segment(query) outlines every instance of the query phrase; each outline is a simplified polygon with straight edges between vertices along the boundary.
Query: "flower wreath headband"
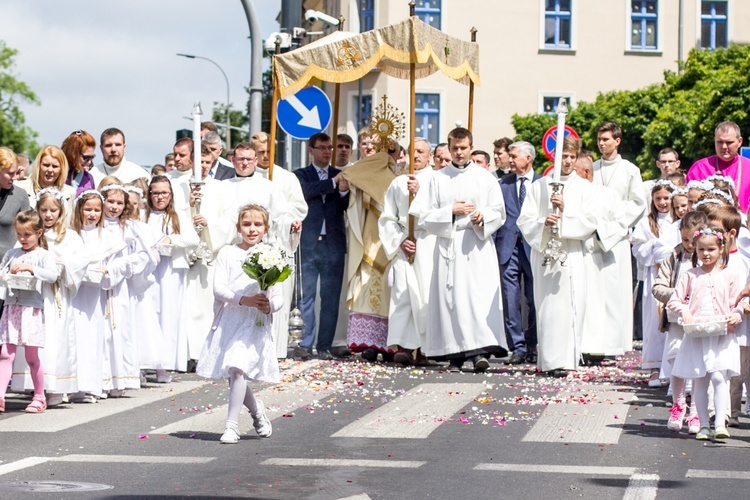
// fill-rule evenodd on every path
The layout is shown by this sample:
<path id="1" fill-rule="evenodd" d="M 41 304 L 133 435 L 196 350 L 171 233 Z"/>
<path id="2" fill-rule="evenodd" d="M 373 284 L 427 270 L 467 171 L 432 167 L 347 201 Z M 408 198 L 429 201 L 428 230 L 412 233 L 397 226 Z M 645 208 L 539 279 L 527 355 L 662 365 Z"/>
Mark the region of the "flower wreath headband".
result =
<path id="1" fill-rule="evenodd" d="M 722 231 L 718 231 L 707 227 L 700 230 L 696 230 L 693 235 L 695 239 L 701 236 L 712 236 L 710 235 L 716 236 L 718 240 L 723 241 L 724 235 Z"/>
<path id="2" fill-rule="evenodd" d="M 65 199 L 65 195 L 62 192 L 55 188 L 45 188 L 41 190 L 36 194 L 36 198 L 37 204 L 43 195 L 49 194 L 55 197 L 59 202 L 64 203 Z"/>
<path id="3" fill-rule="evenodd" d="M 688 182 L 687 187 L 688 190 L 692 189 L 696 189 L 704 191 L 709 191 L 715 187 L 712 182 L 704 180 L 703 181 L 692 180 Z"/>
<path id="4" fill-rule="evenodd" d="M 726 182 L 726 183 L 732 187 L 732 189 L 735 189 L 735 185 L 734 180 L 730 177 L 717 174 L 709 176 L 704 180 L 708 181 L 712 181 L 717 180 Z"/>
<path id="5" fill-rule="evenodd" d="M 688 196 L 688 189 L 684 188 L 680 187 L 682 188 L 677 188 L 670 194 L 669 198 L 670 200 L 677 196 Z"/>
<path id="6" fill-rule="evenodd" d="M 659 187 L 664 187 L 672 191 L 676 190 L 676 186 L 669 180 L 665 179 L 660 179 L 654 182 L 654 188 Z"/>
<path id="7" fill-rule="evenodd" d="M 85 196 L 92 195 L 96 195 L 100 199 L 103 204 L 104 202 L 104 197 L 99 191 L 91 189 L 82 192 L 76 197 L 75 202 L 76 206 Z"/>
<path id="8" fill-rule="evenodd" d="M 732 197 L 727 193 L 716 188 L 710 190 L 709 193 L 716 196 L 719 196 L 726 200 L 730 205 L 734 205 L 734 201 Z"/>
<path id="9" fill-rule="evenodd" d="M 111 184 L 100 189 L 100 192 L 103 194 L 111 190 L 117 190 L 121 191 L 126 194 L 128 192 L 125 186 L 118 184 Z"/>
<path id="10" fill-rule="evenodd" d="M 140 187 L 134 186 L 124 186 L 124 191 L 128 193 L 132 192 L 138 194 L 139 197 L 143 197 L 143 191 Z"/>

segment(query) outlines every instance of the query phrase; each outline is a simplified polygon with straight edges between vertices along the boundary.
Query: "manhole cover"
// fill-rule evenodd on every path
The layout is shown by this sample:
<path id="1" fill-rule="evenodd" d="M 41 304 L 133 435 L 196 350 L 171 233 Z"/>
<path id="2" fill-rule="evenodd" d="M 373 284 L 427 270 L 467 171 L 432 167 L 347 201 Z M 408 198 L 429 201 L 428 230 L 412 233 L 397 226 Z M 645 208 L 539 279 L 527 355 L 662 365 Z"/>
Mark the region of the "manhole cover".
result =
<path id="1" fill-rule="evenodd" d="M 78 492 L 97 491 L 112 489 L 113 486 L 102 484 L 58 481 L 21 481 L 17 482 L 0 483 L 0 491 L 11 492 L 63 492 L 74 491 Z"/>

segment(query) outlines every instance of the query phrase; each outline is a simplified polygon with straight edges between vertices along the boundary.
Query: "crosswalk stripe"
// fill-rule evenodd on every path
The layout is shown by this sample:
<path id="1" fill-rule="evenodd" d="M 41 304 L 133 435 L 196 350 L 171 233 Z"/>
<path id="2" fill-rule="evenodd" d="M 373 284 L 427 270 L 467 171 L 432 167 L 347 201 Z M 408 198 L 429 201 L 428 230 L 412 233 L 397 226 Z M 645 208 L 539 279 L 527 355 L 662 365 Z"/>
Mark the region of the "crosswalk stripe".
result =
<path id="1" fill-rule="evenodd" d="M 657 496 L 659 477 L 658 475 L 648 474 L 634 474 L 630 479 L 622 500 L 654 500 Z"/>
<path id="2" fill-rule="evenodd" d="M 423 439 L 428 437 L 435 429 L 450 418 L 486 390 L 486 386 L 480 383 L 458 383 L 454 384 L 438 383 L 426 383 L 413 388 L 401 396 L 334 433 L 331 437 L 392 438 Z"/>
<path id="3" fill-rule="evenodd" d="M 203 464 L 208 463 L 216 459 L 216 457 L 196 457 L 174 456 L 143 456 L 121 455 L 89 455 L 73 454 L 56 457 L 28 457 L 6 464 L 0 465 L 0 476 L 21 470 L 50 462 L 104 463 L 130 463 L 153 464 Z"/>
<path id="4" fill-rule="evenodd" d="M 599 475 L 630 476 L 638 472 L 637 468 L 630 467 L 598 466 L 578 466 L 556 465 L 501 463 L 481 463 L 474 467 L 474 470 L 506 472 L 543 473 L 570 474 Z"/>
<path id="5" fill-rule="evenodd" d="M 585 405 L 572 403 L 552 404 L 546 407 L 542 415 L 527 433 L 522 440 L 526 442 L 614 444 L 618 443 L 629 410 L 628 395 L 614 390 L 613 386 L 590 387 L 584 389 L 589 396 Z M 558 397 L 564 400 L 569 397 L 580 397 L 582 392 L 559 393 Z M 591 398 L 591 392 L 595 393 L 595 400 Z"/>
<path id="6" fill-rule="evenodd" d="M 750 472 L 746 471 L 711 470 L 689 469 L 684 477 L 688 478 L 709 479 L 727 479 L 750 480 Z"/>
<path id="7" fill-rule="evenodd" d="M 271 458 L 260 463 L 260 465 L 279 466 L 303 466 L 326 467 L 358 467 L 381 468 L 419 468 L 427 462 L 419 461 L 378 460 L 348 459 L 306 459 L 284 458 Z"/>
<path id="8" fill-rule="evenodd" d="M 111 398 L 103 402 L 92 404 L 76 404 L 61 411 L 53 409 L 48 410 L 43 413 L 35 415 L 33 425 L 29 423 L 28 415 L 21 412 L 8 414 L 3 420 L 0 432 L 17 432 L 50 433 L 57 432 L 140 407 L 160 400 L 193 390 L 205 384 L 205 381 L 178 381 L 168 385 L 125 392 L 125 397 L 117 398 Z"/>
<path id="9" fill-rule="evenodd" d="M 329 396 L 336 391 L 332 388 L 323 390 L 314 388 L 295 389 L 293 393 L 293 401 L 291 391 L 280 390 L 277 386 L 254 392 L 256 398 L 262 400 L 266 408 L 267 417 L 272 421 L 286 414 L 290 414 L 299 409 Z M 180 420 L 149 432 L 149 434 L 172 434 L 193 432 L 216 433 L 220 434 L 224 431 L 227 415 L 227 405 L 225 404 Z M 239 425 L 241 433 L 245 433 L 252 429 L 252 422 L 249 416 L 243 415 L 240 419 Z"/>

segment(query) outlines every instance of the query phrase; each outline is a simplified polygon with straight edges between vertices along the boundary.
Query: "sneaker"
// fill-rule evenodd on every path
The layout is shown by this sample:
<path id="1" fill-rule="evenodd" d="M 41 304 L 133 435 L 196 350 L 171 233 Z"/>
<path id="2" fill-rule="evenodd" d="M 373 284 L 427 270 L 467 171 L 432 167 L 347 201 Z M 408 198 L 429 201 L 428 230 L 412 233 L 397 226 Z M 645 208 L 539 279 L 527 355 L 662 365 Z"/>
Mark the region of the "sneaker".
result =
<path id="1" fill-rule="evenodd" d="M 697 414 L 689 416 L 687 420 L 688 426 L 688 430 L 689 434 L 697 434 L 700 429 L 700 420 Z"/>
<path id="2" fill-rule="evenodd" d="M 683 425 L 683 421 L 685 416 L 686 410 L 685 406 L 678 403 L 675 403 L 670 410 L 670 417 L 668 421 L 667 426 L 669 430 L 678 431 L 682 429 Z"/>
<path id="3" fill-rule="evenodd" d="M 730 438 L 730 435 L 726 427 L 717 427 L 714 435 L 716 439 L 726 439 Z"/>
<path id="4" fill-rule="evenodd" d="M 172 379 L 170 374 L 165 370 L 157 370 L 156 373 L 156 379 L 157 383 L 162 384 L 171 383 Z"/>
<path id="5" fill-rule="evenodd" d="M 109 391 L 108 392 L 108 396 L 112 398 L 119 398 L 123 396 L 125 390 L 113 389 Z"/>
<path id="6" fill-rule="evenodd" d="M 266 415 L 265 407 L 262 401 L 256 398 L 257 410 L 255 414 L 251 414 L 253 421 L 253 426 L 259 437 L 267 438 L 272 435 L 272 426 L 270 421 Z"/>
<path id="7" fill-rule="evenodd" d="M 220 439 L 220 444 L 234 444 L 239 443 L 240 437 L 236 429 L 227 427 L 222 435 Z"/>
<path id="8" fill-rule="evenodd" d="M 697 434 L 696 435 L 696 439 L 699 440 L 709 440 L 711 431 L 708 427 L 701 427 Z"/>

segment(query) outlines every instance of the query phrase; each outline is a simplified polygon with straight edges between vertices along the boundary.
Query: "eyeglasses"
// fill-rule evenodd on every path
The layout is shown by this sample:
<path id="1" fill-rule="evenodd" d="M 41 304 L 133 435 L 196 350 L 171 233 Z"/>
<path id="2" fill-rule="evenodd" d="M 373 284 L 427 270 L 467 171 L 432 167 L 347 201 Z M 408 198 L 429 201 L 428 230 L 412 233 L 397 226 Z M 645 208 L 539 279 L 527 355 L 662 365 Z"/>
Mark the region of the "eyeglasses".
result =
<path id="1" fill-rule="evenodd" d="M 150 195 L 156 198 L 163 197 L 167 197 L 171 195 L 171 193 L 169 192 L 150 192 Z"/>
<path id="2" fill-rule="evenodd" d="M 330 146 L 315 146 L 317 147 L 313 147 L 310 149 L 315 149 L 321 151 L 332 151 L 334 147 Z"/>
<path id="3" fill-rule="evenodd" d="M 81 157 L 84 163 L 87 162 L 92 161 L 95 159 L 96 155 L 81 155 Z"/>

